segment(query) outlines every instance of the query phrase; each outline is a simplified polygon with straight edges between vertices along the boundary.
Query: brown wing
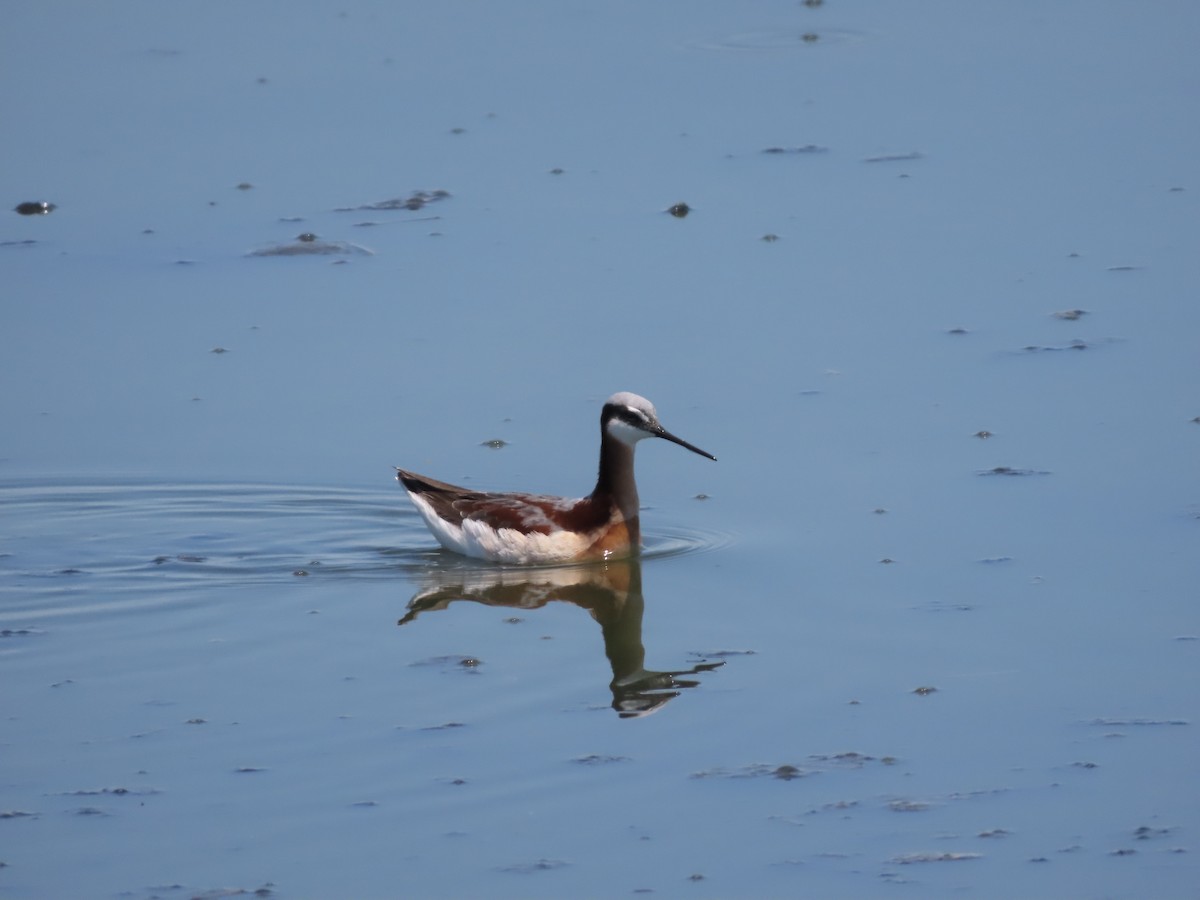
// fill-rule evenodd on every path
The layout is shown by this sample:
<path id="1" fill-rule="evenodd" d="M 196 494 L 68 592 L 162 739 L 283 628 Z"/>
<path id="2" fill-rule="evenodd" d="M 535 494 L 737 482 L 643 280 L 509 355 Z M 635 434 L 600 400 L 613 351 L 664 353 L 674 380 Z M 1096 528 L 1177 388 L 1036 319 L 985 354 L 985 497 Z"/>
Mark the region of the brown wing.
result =
<path id="1" fill-rule="evenodd" d="M 611 512 L 607 505 L 588 498 L 573 500 L 548 496 L 517 493 L 489 493 L 470 490 L 398 469 L 397 477 L 407 490 L 419 495 L 430 504 L 439 516 L 449 521 L 459 523 L 467 519 L 482 522 L 496 529 L 504 528 L 546 534 L 563 529 L 587 532 L 599 527 L 607 522 Z"/>

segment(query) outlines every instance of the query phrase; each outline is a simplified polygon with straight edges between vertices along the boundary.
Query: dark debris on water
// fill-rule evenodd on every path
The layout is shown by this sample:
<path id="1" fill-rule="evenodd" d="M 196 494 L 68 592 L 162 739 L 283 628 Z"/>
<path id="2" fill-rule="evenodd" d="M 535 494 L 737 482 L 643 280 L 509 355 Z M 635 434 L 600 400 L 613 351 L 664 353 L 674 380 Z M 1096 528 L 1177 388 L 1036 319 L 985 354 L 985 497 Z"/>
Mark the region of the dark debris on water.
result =
<path id="1" fill-rule="evenodd" d="M 761 153 L 772 155 L 810 155 L 827 153 L 829 148 L 814 144 L 808 144 L 806 145 L 790 147 L 775 146 L 764 148 Z"/>
<path id="2" fill-rule="evenodd" d="M 971 852 L 928 852 L 924 853 L 912 853 L 902 854 L 892 857 L 889 862 L 902 865 L 937 862 L 952 862 L 973 860 L 982 858 L 982 854 Z"/>
<path id="3" fill-rule="evenodd" d="M 1028 345 L 1021 349 L 1028 353 L 1055 352 L 1070 350 L 1085 350 L 1093 346 L 1086 341 L 1081 339 L 1075 339 L 1066 344 L 1056 345 Z"/>
<path id="4" fill-rule="evenodd" d="M 871 763 L 891 765 L 897 761 L 894 757 L 886 756 L 878 758 L 853 751 L 831 754 L 811 754 L 803 760 L 804 766 L 789 763 L 779 764 L 755 763 L 736 768 L 716 767 L 692 773 L 690 777 L 694 779 L 719 778 L 738 779 L 767 777 L 785 781 L 795 780 L 835 769 L 860 769 Z"/>
<path id="5" fill-rule="evenodd" d="M 430 191 L 421 190 L 413 191 L 408 197 L 399 197 L 351 207 L 338 207 L 335 212 L 377 211 L 406 210 L 414 211 L 421 209 L 430 203 L 437 202 L 448 198 L 452 195 L 448 191 L 441 189 L 430 190 Z"/>
<path id="6" fill-rule="evenodd" d="M 1042 475 L 1049 475 L 1050 471 L 1021 468 L 1016 468 L 1008 466 L 997 466 L 989 469 L 979 470 L 976 474 L 983 476 L 999 476 L 1018 477 Z"/>
<path id="7" fill-rule="evenodd" d="M 501 871 L 523 874 L 531 874 L 539 872 L 555 870 L 569 866 L 569 862 L 562 860 L 542 858 L 531 862 L 514 864 L 509 866 L 502 867 Z"/>
<path id="8" fill-rule="evenodd" d="M 13 210 L 19 214 L 26 216 L 47 215 L 56 209 L 56 204 L 44 201 L 29 201 L 19 203 Z"/>

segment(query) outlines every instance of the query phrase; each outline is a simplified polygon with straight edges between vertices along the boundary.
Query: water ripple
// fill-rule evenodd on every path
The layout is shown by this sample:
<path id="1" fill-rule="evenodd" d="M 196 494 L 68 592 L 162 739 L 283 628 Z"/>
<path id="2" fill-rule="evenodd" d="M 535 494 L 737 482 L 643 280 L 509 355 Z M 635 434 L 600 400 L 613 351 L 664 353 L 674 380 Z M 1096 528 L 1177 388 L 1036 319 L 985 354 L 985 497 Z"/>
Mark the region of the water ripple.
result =
<path id="1" fill-rule="evenodd" d="M 245 585 L 307 577 L 393 578 L 436 569 L 480 568 L 492 565 L 441 551 L 404 497 L 392 488 L 362 489 L 253 484 L 39 483 L 0 484 L 0 595 L 5 598 L 0 621 L 14 620 L 31 611 L 61 614 L 99 606 L 145 605 L 147 593 L 161 595 L 164 588 Z M 657 559 L 716 549 L 729 543 L 727 535 L 667 525 L 647 532 L 644 559 Z"/>

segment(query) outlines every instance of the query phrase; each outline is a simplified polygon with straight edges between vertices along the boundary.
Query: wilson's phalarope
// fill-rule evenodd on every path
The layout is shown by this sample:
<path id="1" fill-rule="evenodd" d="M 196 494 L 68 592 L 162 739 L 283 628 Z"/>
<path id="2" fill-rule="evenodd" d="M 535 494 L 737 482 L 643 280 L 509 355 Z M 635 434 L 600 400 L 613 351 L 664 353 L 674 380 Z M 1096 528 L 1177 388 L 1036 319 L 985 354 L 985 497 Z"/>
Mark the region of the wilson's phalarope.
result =
<path id="1" fill-rule="evenodd" d="M 660 424 L 654 406 L 644 397 L 622 391 L 607 399 L 601 414 L 602 437 L 598 481 L 591 495 L 578 499 L 516 493 L 487 493 L 456 486 L 398 469 L 396 475 L 441 546 L 464 555 L 511 564 L 531 564 L 611 558 L 635 554 L 640 549 L 639 502 L 634 476 L 634 452 L 637 442 L 650 436 L 666 439 L 712 460 L 717 458 L 670 433 Z"/>

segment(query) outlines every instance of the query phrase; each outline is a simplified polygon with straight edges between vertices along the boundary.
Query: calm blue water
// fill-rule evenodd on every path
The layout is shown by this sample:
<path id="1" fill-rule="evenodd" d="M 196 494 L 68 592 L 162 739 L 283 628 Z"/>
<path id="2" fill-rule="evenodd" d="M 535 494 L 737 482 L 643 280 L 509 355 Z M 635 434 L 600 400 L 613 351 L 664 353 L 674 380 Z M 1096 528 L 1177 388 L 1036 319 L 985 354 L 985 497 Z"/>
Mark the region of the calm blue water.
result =
<path id="1" fill-rule="evenodd" d="M 54 202 L 49 216 L 0 215 L 0 751 L 0 895 L 16 898 L 201 896 L 264 888 L 281 897 L 862 896 L 1188 897 L 1195 893 L 1197 828 L 1200 481 L 1198 178 L 1199 13 L 1191 5 L 828 3 L 471 4 L 33 5 L 10 11 L 3 34 L 1 204 Z M 509 572 L 458 560 L 437 549 L 391 477 L 393 464 L 472 486 L 580 495 L 592 487 L 600 403 L 617 389 L 650 396 L 669 429 L 719 456 L 715 464 L 664 443 L 641 446 L 638 465 L 649 551 L 641 565 Z"/>

